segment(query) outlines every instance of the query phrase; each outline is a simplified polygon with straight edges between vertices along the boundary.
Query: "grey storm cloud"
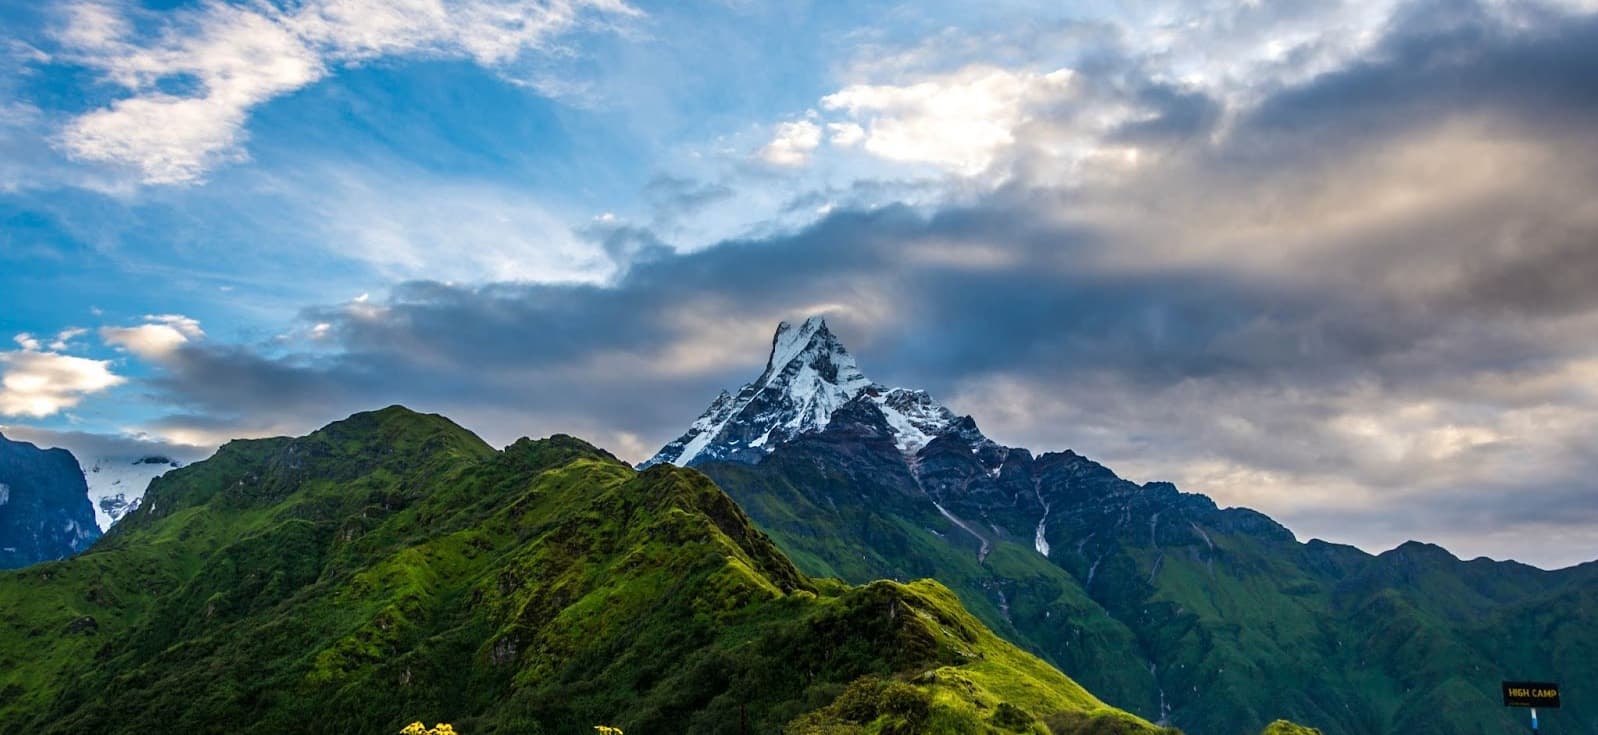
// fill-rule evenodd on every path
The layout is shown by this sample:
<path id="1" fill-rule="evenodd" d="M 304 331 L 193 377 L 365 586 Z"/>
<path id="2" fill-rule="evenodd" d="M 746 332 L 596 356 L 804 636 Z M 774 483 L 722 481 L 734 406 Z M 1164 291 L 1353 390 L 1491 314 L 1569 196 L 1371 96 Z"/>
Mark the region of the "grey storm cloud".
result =
<path id="1" fill-rule="evenodd" d="M 180 410 L 153 428 L 251 432 L 302 431 L 347 412 L 400 401 L 453 416 L 497 441 L 556 431 L 578 432 L 638 460 L 681 431 L 716 393 L 758 374 L 774 322 L 821 312 L 878 381 L 928 388 L 1005 441 L 1044 451 L 1072 447 L 1142 479 L 1172 479 L 1228 502 L 1251 503 L 1310 533 L 1355 528 L 1334 539 L 1388 545 L 1410 534 L 1469 546 L 1476 532 L 1520 528 L 1519 544 L 1482 541 L 1476 548 L 1501 555 L 1552 527 L 1582 543 L 1598 544 L 1598 464 L 1585 437 L 1598 428 L 1598 288 L 1598 216 L 1586 201 L 1598 185 L 1598 144 L 1590 141 L 1598 102 L 1598 19 L 1525 6 L 1511 23 L 1473 3 L 1412 5 L 1371 52 L 1349 66 L 1273 92 L 1248 109 L 1227 111 L 1219 100 L 1149 79 L 1130 88 L 1154 116 L 1122 128 L 1113 138 L 1154 149 L 1153 164 L 1109 183 L 1059 187 L 1022 179 L 974 201 L 929 211 L 903 206 L 838 211 L 801 230 L 672 255 L 648 229 L 594 229 L 632 262 L 615 283 L 600 285 L 403 283 L 383 302 L 308 308 L 305 321 L 327 324 L 335 350 L 286 355 L 195 342 L 176 350 L 145 387 Z M 664 178 L 653 187 L 657 200 L 698 207 L 725 194 L 714 186 Z M 1531 555 L 1542 565 L 1592 557 L 1592 546 Z"/>
<path id="2" fill-rule="evenodd" d="M 1132 95 L 1140 105 L 1157 111 L 1154 116 L 1125 124 L 1116 131 L 1112 138 L 1124 142 L 1136 144 L 1184 142 L 1197 136 L 1206 135 L 1214 129 L 1224 111 L 1221 103 L 1201 92 L 1184 89 L 1167 84 L 1149 84 Z"/>
<path id="3" fill-rule="evenodd" d="M 83 464 L 97 457 L 125 458 L 130 457 L 162 456 L 185 463 L 201 459 L 209 454 L 209 449 L 160 441 L 152 437 L 115 436 L 75 431 L 62 431 L 20 426 L 0 427 L 0 433 L 10 439 L 30 442 L 44 448 L 59 447 L 67 449 Z"/>
<path id="4" fill-rule="evenodd" d="M 1321 76 L 1309 84 L 1275 95 L 1250 114 L 1244 127 L 1250 133 L 1295 136 L 1329 133 L 1339 138 L 1368 135 L 1429 124 L 1440 117 L 1485 113 L 1534 127 L 1566 128 L 1591 125 L 1598 114 L 1598 91 L 1591 82 L 1598 69 L 1598 18 L 1557 15 L 1534 4 L 1524 5 L 1526 28 L 1504 24 L 1480 4 L 1448 0 L 1411 5 L 1396 19 L 1397 28 L 1364 59 L 1347 68 Z"/>

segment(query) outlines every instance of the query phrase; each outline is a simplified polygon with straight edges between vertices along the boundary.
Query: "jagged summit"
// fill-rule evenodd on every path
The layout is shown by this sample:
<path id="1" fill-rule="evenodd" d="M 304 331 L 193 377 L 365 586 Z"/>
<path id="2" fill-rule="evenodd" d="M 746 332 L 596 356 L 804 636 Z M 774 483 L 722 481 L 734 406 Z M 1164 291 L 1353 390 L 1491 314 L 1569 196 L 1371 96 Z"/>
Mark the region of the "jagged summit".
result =
<path id="1" fill-rule="evenodd" d="M 668 463 L 685 466 L 718 459 L 755 463 L 775 447 L 800 435 L 825 429 L 836 411 L 864 394 L 884 416 L 900 451 L 912 456 L 939 436 L 968 424 L 974 433 L 974 425 L 936 402 L 924 391 L 886 387 L 869 380 L 859 368 L 856 361 L 819 316 L 812 316 L 796 327 L 786 320 L 778 324 L 764 372 L 734 395 L 723 390 L 685 434 L 668 444 L 640 467 Z M 969 440 L 990 443 L 978 433 Z"/>
<path id="2" fill-rule="evenodd" d="M 754 381 L 742 387 L 735 396 L 723 391 L 683 435 L 669 444 L 642 466 L 665 462 L 680 465 L 715 459 L 755 460 L 764 455 L 772 446 L 800 434 L 824 428 L 834 411 L 872 384 L 820 317 L 811 317 L 797 327 L 786 321 L 780 323 L 774 335 L 765 370 Z"/>

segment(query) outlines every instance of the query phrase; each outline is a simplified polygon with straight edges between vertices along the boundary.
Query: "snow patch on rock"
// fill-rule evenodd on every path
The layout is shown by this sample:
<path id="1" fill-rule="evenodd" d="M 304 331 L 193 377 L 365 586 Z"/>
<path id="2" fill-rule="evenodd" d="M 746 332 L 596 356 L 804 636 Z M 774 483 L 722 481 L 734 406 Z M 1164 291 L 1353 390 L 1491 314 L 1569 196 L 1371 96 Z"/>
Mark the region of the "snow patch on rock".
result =
<path id="1" fill-rule="evenodd" d="M 931 398 L 926 391 L 895 388 L 885 391 L 867 391 L 886 419 L 899 450 L 906 455 L 913 455 L 936 437 L 950 430 L 958 419 L 954 413 Z"/>
<path id="2" fill-rule="evenodd" d="M 94 510 L 97 524 L 102 531 L 108 530 L 112 525 L 137 507 L 151 481 L 182 464 L 164 456 L 149 455 L 145 456 L 96 457 L 83 465 L 90 500 Z"/>

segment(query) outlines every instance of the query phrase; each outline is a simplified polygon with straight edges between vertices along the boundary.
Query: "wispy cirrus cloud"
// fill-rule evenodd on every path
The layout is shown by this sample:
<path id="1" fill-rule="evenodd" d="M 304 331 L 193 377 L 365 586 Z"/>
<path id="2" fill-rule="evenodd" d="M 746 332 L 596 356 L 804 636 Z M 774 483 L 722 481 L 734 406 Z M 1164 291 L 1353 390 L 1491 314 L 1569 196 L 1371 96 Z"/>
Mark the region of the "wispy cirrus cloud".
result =
<path id="1" fill-rule="evenodd" d="M 314 232 L 317 243 L 336 243 L 336 255 L 360 261 L 386 281 L 428 278 L 446 281 L 484 281 L 600 282 L 612 275 L 618 264 L 602 243 L 583 235 L 551 210 L 543 198 L 511 187 L 447 180 L 421 175 L 382 178 L 329 171 L 307 187 L 324 185 L 302 226 Z"/>
<path id="2" fill-rule="evenodd" d="M 502 65 L 525 53 L 553 50 L 559 35 L 587 21 L 606 22 L 638 15 L 638 11 L 618 0 L 410 0 L 406 2 L 374 2 L 367 0 L 323 0 L 285 5 L 208 3 L 160 16 L 109 1 L 90 1 L 72 5 L 56 38 L 62 57 L 96 70 L 127 95 L 71 119 L 58 136 L 61 147 L 75 158 L 132 167 L 146 184 L 175 184 L 194 181 L 216 166 L 248 157 L 242 146 L 250 110 L 269 100 L 314 83 L 341 66 L 387 56 L 463 58 L 485 66 Z"/>

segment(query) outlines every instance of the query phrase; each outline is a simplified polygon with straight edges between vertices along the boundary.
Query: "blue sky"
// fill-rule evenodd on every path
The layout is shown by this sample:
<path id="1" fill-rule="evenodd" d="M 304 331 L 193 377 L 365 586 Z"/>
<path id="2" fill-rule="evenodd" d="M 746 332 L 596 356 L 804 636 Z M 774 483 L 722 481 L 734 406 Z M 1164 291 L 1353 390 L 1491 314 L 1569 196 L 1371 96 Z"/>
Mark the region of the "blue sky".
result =
<path id="1" fill-rule="evenodd" d="M 714 395 L 757 374 L 775 322 L 823 313 L 877 381 L 927 388 L 1001 441 L 1042 450 L 1074 448 L 1139 481 L 1160 479 L 1273 514 L 1300 533 L 1382 549 L 1413 536 L 1460 552 L 1560 565 L 1597 557 L 1598 348 L 1598 215 L 1589 201 L 1597 169 L 1598 6 L 1588 0 L 1488 0 L 806 3 L 457 0 L 194 3 L 105 0 L 0 6 L 0 337 L 0 429 L 81 452 L 140 441 L 195 458 L 230 437 L 304 432 L 352 411 L 398 402 L 447 414 L 499 444 L 524 434 L 577 433 L 637 460 L 680 432 Z"/>

